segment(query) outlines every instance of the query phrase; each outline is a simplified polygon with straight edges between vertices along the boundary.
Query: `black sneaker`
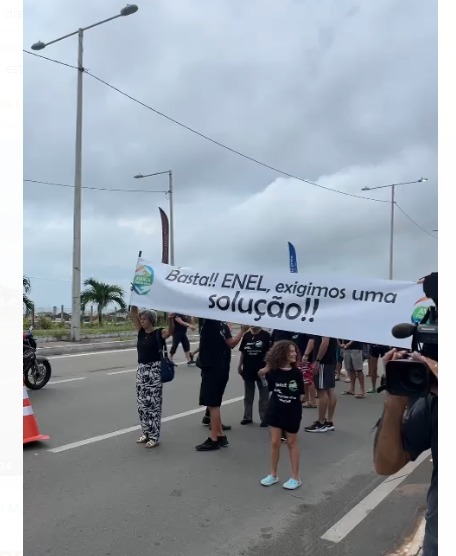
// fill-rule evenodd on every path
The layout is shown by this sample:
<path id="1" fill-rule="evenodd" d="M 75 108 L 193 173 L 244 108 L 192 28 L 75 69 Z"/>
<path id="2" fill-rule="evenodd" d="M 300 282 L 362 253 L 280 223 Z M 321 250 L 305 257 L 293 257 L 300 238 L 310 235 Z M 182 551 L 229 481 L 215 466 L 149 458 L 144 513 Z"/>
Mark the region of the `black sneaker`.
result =
<path id="1" fill-rule="evenodd" d="M 216 441 L 212 440 L 209 436 L 205 442 L 201 444 L 196 446 L 195 449 L 198 451 L 211 451 L 220 449 L 220 441 Z"/>
<path id="2" fill-rule="evenodd" d="M 222 424 L 222 431 L 229 431 L 233 428 L 231 426 Z M 210 421 L 210 417 L 209 420 L 209 430 L 211 430 Z"/>
<path id="3" fill-rule="evenodd" d="M 220 447 L 224 447 L 224 448 L 229 446 L 229 444 L 228 440 L 226 436 L 219 436 L 218 439 L 218 441 L 220 445 Z"/>
<path id="4" fill-rule="evenodd" d="M 242 419 L 240 423 L 241 425 L 245 425 L 253 423 L 253 420 L 251 419 Z"/>
<path id="5" fill-rule="evenodd" d="M 210 424 L 210 417 L 205 415 L 202 420 L 202 424 L 205 426 L 209 426 Z"/>
<path id="6" fill-rule="evenodd" d="M 334 431 L 335 429 L 334 425 L 332 421 L 329 421 L 325 420 L 325 424 L 328 431 Z"/>
<path id="7" fill-rule="evenodd" d="M 307 432 L 314 433 L 320 433 L 327 432 L 328 430 L 326 423 L 320 423 L 319 421 L 315 421 L 311 426 L 305 427 L 305 431 Z"/>

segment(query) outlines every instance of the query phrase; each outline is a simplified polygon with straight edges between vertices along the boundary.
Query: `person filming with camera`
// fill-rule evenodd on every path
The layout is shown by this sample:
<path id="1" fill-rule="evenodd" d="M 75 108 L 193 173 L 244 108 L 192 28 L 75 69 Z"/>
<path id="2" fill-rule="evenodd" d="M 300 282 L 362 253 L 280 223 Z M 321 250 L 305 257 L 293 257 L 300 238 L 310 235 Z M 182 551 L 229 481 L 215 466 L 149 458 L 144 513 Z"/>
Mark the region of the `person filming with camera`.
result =
<path id="1" fill-rule="evenodd" d="M 423 545 L 423 556 L 438 556 L 438 362 L 415 351 L 409 355 L 406 351 L 394 349 L 386 354 L 383 359 L 384 365 L 402 363 L 407 357 L 407 362 L 424 365 L 429 377 L 429 392 L 417 398 L 400 395 L 396 395 L 397 390 L 393 389 L 394 394 L 387 390 L 383 414 L 377 426 L 377 431 L 374 443 L 374 467 L 376 472 L 381 475 L 391 475 L 396 473 L 410 461 L 416 460 L 420 454 L 431 448 L 433 468 L 430 486 L 428 491 L 425 535 Z M 406 372 L 405 366 L 402 370 Z"/>

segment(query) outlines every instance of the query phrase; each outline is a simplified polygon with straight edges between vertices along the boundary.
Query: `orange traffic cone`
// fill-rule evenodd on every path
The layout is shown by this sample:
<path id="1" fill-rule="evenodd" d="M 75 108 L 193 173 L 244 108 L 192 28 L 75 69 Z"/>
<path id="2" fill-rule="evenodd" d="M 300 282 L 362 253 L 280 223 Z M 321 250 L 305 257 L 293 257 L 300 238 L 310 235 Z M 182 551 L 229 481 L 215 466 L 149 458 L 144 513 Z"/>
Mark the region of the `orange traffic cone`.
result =
<path id="1" fill-rule="evenodd" d="M 23 385 L 23 444 L 24 444 L 41 440 L 48 440 L 50 437 L 40 433 L 39 429 L 28 394 L 27 389 L 25 385 Z"/>

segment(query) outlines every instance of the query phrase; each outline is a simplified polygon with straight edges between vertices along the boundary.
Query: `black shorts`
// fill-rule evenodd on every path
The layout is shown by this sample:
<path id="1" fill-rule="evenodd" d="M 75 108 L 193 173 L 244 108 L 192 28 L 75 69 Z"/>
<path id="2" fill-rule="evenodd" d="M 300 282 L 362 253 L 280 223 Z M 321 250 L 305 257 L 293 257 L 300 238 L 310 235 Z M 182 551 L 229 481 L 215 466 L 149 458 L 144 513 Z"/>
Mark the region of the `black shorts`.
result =
<path id="1" fill-rule="evenodd" d="M 320 366 L 319 371 L 314 377 L 314 385 L 316 389 L 321 390 L 327 390 L 335 388 L 335 378 L 336 364 L 328 363 L 330 364 L 323 364 L 323 362 Z"/>
<path id="2" fill-rule="evenodd" d="M 369 348 L 369 356 L 374 358 L 377 359 L 384 356 L 390 349 L 389 347 L 380 345 L 370 345 Z"/>
<path id="3" fill-rule="evenodd" d="M 210 407 L 220 407 L 222 404 L 222 400 L 229 377 L 229 372 L 223 371 L 219 369 L 211 367 L 203 367 L 201 374 L 201 383 L 199 405 Z"/>
<path id="4" fill-rule="evenodd" d="M 173 341 L 172 346 L 170 352 L 171 356 L 175 354 L 180 343 L 181 344 L 185 353 L 187 353 L 190 351 L 190 344 L 188 338 L 186 334 L 178 334 L 180 335 L 173 336 Z"/>
<path id="5" fill-rule="evenodd" d="M 269 426 L 274 427 L 291 434 L 297 434 L 299 431 L 301 422 L 301 418 L 287 419 L 289 418 L 280 417 L 277 415 L 266 416 L 266 421 Z"/>

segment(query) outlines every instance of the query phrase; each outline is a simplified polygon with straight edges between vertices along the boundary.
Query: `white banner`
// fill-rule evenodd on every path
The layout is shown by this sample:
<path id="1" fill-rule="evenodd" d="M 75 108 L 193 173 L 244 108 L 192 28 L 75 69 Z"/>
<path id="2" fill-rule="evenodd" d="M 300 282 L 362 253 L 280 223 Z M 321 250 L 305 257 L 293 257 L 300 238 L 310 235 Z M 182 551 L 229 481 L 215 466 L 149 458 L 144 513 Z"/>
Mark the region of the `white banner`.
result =
<path id="1" fill-rule="evenodd" d="M 157 262 L 150 262 L 140 258 L 132 281 L 131 305 L 169 312 L 175 312 L 191 316 L 288 331 L 305 333 L 400 347 L 410 347 L 411 339 L 399 340 L 394 338 L 391 333 L 392 326 L 403 322 L 411 324 L 413 315 L 418 315 L 429 302 L 424 296 L 422 286 L 412 282 L 394 281 L 366 278 L 302 273 L 298 277 L 287 272 L 256 274 L 231 270 L 198 271 L 194 269 L 174 267 Z"/>

